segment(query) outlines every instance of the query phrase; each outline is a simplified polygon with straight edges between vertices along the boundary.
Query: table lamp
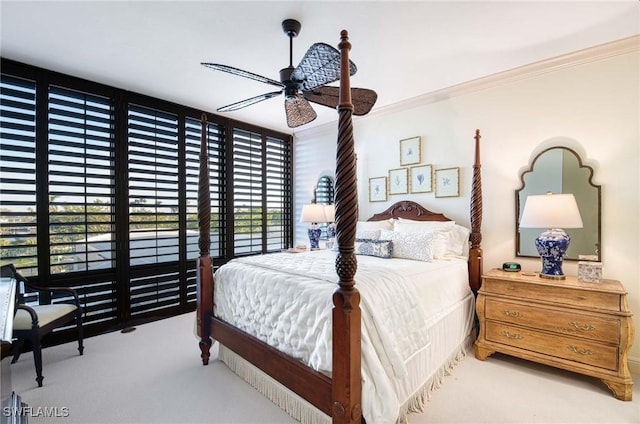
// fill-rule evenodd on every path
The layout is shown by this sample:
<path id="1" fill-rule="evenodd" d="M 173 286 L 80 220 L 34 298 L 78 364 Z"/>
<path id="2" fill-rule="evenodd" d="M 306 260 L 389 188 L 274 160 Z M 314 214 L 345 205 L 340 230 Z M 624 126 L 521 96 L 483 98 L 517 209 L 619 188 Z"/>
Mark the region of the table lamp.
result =
<path id="1" fill-rule="evenodd" d="M 319 241 L 321 233 L 321 229 L 316 224 L 327 222 L 326 218 L 324 205 L 313 203 L 311 204 L 303 205 L 300 222 L 310 222 L 311 224 L 308 233 L 311 249 L 319 249 Z"/>
<path id="2" fill-rule="evenodd" d="M 542 270 L 539 277 L 555 279 L 565 279 L 562 269 L 563 258 L 570 242 L 570 238 L 562 228 L 582 228 L 583 224 L 575 198 L 573 194 L 556 194 L 548 193 L 544 195 L 530 195 L 526 199 L 520 223 L 520 228 L 547 228 L 534 242 L 542 260 Z"/>

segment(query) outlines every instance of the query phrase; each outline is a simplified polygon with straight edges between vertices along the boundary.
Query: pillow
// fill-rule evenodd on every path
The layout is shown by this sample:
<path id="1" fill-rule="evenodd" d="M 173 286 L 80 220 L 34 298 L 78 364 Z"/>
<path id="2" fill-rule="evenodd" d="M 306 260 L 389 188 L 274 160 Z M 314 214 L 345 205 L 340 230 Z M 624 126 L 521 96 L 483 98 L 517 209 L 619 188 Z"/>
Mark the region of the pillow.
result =
<path id="1" fill-rule="evenodd" d="M 381 230 L 383 229 L 392 231 L 395 219 L 391 218 L 386 220 L 378 221 L 357 221 L 356 231 L 363 230 Z"/>
<path id="2" fill-rule="evenodd" d="M 380 235 L 381 231 L 380 229 L 370 229 L 372 230 L 365 229 L 358 230 L 358 228 L 356 231 L 356 239 L 369 239 L 376 240 L 380 239 Z"/>
<path id="3" fill-rule="evenodd" d="M 403 219 L 400 219 L 394 223 L 393 229 L 396 231 L 400 231 L 425 232 L 437 230 L 444 230 L 453 228 L 455 225 L 455 221 L 415 221 Z"/>
<path id="4" fill-rule="evenodd" d="M 383 240 L 361 239 L 356 238 L 354 246 L 354 251 L 356 255 L 364 255 L 377 257 L 382 258 L 392 258 L 393 254 L 393 242 L 389 240 Z"/>
<path id="5" fill-rule="evenodd" d="M 380 230 L 380 235 L 379 240 L 393 240 L 394 231 L 392 230 Z"/>
<path id="6" fill-rule="evenodd" d="M 445 255 L 450 255 L 457 256 L 468 257 L 469 247 L 469 240 L 470 230 L 464 226 L 456 225 L 450 231 L 446 233 L 448 235 L 447 240 L 446 251 Z"/>
<path id="7" fill-rule="evenodd" d="M 434 244 L 433 249 L 434 259 L 442 259 L 447 255 L 448 237 L 449 237 L 448 232 L 450 232 L 455 225 L 455 221 L 421 221 L 399 220 L 394 225 L 394 231 L 418 233 L 427 232 L 431 232 L 435 233 Z"/>
<path id="8" fill-rule="evenodd" d="M 427 262 L 432 262 L 434 258 L 434 244 L 436 232 L 416 232 L 418 233 L 381 230 L 381 240 L 391 240 L 393 243 L 393 257 L 398 258 L 417 260 Z"/>

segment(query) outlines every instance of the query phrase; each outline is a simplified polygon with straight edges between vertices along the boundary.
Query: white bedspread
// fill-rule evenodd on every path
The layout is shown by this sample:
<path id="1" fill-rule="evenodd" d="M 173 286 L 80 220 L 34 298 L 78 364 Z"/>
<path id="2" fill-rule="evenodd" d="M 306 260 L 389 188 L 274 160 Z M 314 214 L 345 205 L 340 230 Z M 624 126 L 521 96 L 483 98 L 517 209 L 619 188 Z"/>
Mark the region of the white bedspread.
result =
<path id="1" fill-rule="evenodd" d="M 394 379 L 401 379 L 407 375 L 407 362 L 429 346 L 428 325 L 430 318 L 468 296 L 467 263 L 463 260 L 438 261 L 431 263 L 399 259 L 383 259 L 358 255 L 358 270 L 355 278 L 357 289 L 361 292 L 362 333 L 363 413 L 367 422 L 384 423 L 396 423 L 401 401 L 394 389 Z M 331 333 L 332 294 L 336 290 L 338 278 L 335 272 L 335 253 L 327 250 L 296 254 L 280 253 L 234 259 L 219 269 L 215 275 L 214 311 L 215 315 L 291 356 L 298 358 L 320 372 L 330 373 L 332 368 Z"/>

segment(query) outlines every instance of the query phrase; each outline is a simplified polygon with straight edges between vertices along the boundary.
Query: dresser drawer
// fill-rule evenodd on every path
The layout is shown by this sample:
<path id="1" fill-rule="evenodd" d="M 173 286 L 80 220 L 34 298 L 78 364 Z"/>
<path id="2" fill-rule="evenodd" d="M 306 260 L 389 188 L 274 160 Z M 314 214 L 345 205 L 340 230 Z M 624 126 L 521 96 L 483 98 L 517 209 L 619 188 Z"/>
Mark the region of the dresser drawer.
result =
<path id="1" fill-rule="evenodd" d="M 597 342 L 560 335 L 551 334 L 495 322 L 486 322 L 486 340 L 493 342 L 519 348 L 563 359 L 590 365 L 615 371 L 618 367 L 618 348 L 613 346 L 601 344 Z"/>
<path id="2" fill-rule="evenodd" d="M 585 308 L 590 308 L 607 310 L 612 311 L 620 311 L 621 305 L 620 295 L 616 293 L 581 290 L 577 288 L 565 287 L 558 285 L 532 284 L 526 282 L 515 280 L 505 280 L 486 278 L 483 282 L 482 290 L 486 293 L 498 294 L 513 297 L 519 297 L 531 300 L 538 300 L 550 303 L 569 305 Z"/>
<path id="3" fill-rule="evenodd" d="M 620 336 L 620 320 L 613 318 L 597 317 L 579 314 L 574 311 L 560 311 L 539 306 L 529 306 L 498 299 L 486 298 L 485 314 L 487 319 L 494 320 L 570 335 L 618 345 Z"/>

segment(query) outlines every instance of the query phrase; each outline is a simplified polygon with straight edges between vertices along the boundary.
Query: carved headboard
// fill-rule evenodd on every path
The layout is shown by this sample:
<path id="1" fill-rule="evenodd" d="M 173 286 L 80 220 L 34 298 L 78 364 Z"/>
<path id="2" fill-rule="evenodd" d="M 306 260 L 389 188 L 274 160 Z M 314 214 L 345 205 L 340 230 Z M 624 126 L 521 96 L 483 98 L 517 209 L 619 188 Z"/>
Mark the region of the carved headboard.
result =
<path id="1" fill-rule="evenodd" d="M 379 221 L 394 218 L 402 218 L 417 221 L 450 221 L 452 220 L 440 213 L 435 213 L 428 210 L 419 204 L 412 201 L 400 201 L 395 203 L 386 210 L 380 213 L 374 215 L 367 220 L 370 221 Z"/>

